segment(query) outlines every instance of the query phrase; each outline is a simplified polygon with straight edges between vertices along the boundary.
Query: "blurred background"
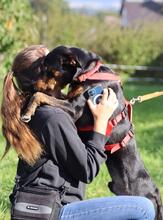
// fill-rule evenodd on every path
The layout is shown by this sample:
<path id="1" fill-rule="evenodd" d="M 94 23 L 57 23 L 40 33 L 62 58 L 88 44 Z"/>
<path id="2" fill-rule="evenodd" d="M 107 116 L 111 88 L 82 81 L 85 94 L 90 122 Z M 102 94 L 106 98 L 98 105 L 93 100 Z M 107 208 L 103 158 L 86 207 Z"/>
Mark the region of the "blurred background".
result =
<path id="1" fill-rule="evenodd" d="M 163 0 L 152 1 L 134 0 L 136 1 L 114 0 L 47 0 L 0 0 L 0 56 L 1 72 L 4 73 L 9 69 L 11 61 L 20 48 L 32 44 L 43 43 L 51 49 L 59 44 L 74 45 L 91 50 L 101 55 L 105 62 L 112 64 L 129 65 L 136 66 L 161 67 L 163 58 Z M 113 66 L 113 67 L 127 70 L 130 74 L 134 72 L 135 68 L 140 70 L 141 68 Z M 156 75 L 162 77 L 158 67 L 154 72 L 150 74 L 151 77 Z"/>
<path id="2" fill-rule="evenodd" d="M 124 92 L 127 99 L 151 92 L 163 90 L 163 0 L 152 1 L 134 0 L 32 0 L 0 0 L 0 88 L 2 88 L 3 80 L 4 76 L 10 69 L 14 57 L 23 47 L 33 44 L 44 44 L 50 49 L 62 44 L 71 45 L 84 48 L 93 51 L 101 56 L 104 62 L 108 64 L 119 73 L 123 81 Z M 163 113 L 162 108 L 163 98 L 162 97 L 134 106 L 134 115 L 133 119 L 135 126 L 137 142 L 142 158 L 154 181 L 159 187 L 163 198 Z M 17 160 L 15 153 L 12 150 L 7 157 L 2 161 L 0 161 L 0 220 L 9 219 L 9 202 L 8 197 L 13 187 Z M 87 198 L 111 195 L 107 187 L 107 184 L 110 178 L 104 165 L 96 180 L 88 186 Z M 1 133 L 0 138 L 0 155 L 2 155 L 4 150 L 5 144 Z"/>

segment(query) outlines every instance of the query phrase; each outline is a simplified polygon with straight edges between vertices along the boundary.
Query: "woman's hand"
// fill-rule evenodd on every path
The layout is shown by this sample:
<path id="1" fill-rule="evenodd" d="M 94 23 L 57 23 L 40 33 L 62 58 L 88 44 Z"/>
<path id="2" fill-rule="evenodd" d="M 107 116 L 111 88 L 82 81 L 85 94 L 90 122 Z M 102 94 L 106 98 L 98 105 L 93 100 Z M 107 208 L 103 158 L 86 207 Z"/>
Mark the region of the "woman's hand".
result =
<path id="1" fill-rule="evenodd" d="M 114 92 L 110 87 L 108 93 L 108 89 L 104 89 L 103 95 L 101 99 L 99 104 L 95 105 L 93 103 L 90 99 L 87 101 L 90 109 L 93 115 L 94 119 L 94 131 L 98 132 L 105 135 L 108 121 L 111 116 L 115 110 L 118 106 L 118 101 Z"/>

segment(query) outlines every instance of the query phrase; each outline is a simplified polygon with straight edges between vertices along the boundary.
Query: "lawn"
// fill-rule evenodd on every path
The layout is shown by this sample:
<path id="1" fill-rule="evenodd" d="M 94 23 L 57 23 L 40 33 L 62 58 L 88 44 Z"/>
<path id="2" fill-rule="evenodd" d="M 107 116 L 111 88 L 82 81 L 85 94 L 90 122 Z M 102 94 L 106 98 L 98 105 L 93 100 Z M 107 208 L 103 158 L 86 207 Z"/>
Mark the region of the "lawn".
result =
<path id="1" fill-rule="evenodd" d="M 163 134 L 163 96 L 143 103 L 134 105 L 133 116 L 133 122 L 135 126 L 136 139 L 140 153 L 145 165 L 154 181 L 160 189 L 163 199 Z M 14 177 L 16 170 L 16 165 L 17 161 L 15 153 L 11 150 L 7 157 L 0 162 L 0 220 L 9 220 L 9 203 L 8 196 L 11 192 L 14 181 Z M 107 196 L 111 194 L 107 188 L 107 184 L 110 178 L 108 174 L 105 166 L 102 166 L 100 173 L 95 179 L 88 187 L 87 194 L 87 198 Z M 129 99 L 136 96 L 156 91 L 161 91 L 163 87 L 162 85 L 156 85 L 151 84 L 145 85 L 137 85 L 128 84 L 124 85 L 125 98 Z M 0 155 L 2 155 L 4 148 L 4 141 L 1 134 L 0 136 Z"/>

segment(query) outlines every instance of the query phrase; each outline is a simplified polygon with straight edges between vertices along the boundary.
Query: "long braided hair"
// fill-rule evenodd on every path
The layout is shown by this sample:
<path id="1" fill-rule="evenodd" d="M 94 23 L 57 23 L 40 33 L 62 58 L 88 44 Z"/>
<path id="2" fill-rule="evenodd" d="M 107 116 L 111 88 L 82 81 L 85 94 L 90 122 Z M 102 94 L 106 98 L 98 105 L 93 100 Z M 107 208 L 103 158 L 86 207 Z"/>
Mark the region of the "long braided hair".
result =
<path id="1" fill-rule="evenodd" d="M 28 47 L 21 51 L 15 58 L 12 66 L 12 70 L 6 76 L 4 80 L 3 91 L 3 96 L 1 108 L 2 126 L 2 131 L 4 136 L 6 140 L 6 146 L 4 154 L 2 158 L 6 155 L 12 145 L 14 149 L 15 149 L 19 157 L 25 161 L 30 165 L 32 165 L 39 159 L 43 152 L 43 148 L 42 148 L 41 144 L 36 137 L 29 128 L 27 124 L 21 121 L 20 117 L 21 115 L 21 110 L 25 103 L 28 94 L 34 94 L 34 86 L 37 81 L 42 70 L 41 67 L 42 62 L 47 53 L 47 48 L 42 45 L 34 45 L 29 47 Z M 16 82 L 17 83 L 13 82 L 15 77 Z"/>

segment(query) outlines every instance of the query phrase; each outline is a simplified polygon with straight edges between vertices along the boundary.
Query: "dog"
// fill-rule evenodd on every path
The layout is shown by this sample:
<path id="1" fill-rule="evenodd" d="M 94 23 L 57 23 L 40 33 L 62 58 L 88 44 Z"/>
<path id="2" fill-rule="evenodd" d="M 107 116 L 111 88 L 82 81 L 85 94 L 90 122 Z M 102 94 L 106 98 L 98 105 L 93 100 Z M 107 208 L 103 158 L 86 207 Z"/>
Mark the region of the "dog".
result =
<path id="1" fill-rule="evenodd" d="M 100 84 L 105 88 L 112 88 L 116 94 L 119 104 L 109 121 L 107 130 L 108 140 L 106 146 L 106 152 L 107 156 L 106 165 L 110 174 L 112 181 L 107 184 L 109 188 L 115 195 L 134 195 L 147 197 L 152 201 L 155 207 L 157 220 L 163 220 L 163 208 L 160 195 L 159 190 L 153 182 L 148 172 L 145 168 L 138 151 L 133 128 L 131 121 L 131 107 L 128 102 L 126 102 L 118 75 L 105 65 L 101 63 L 101 58 L 97 55 L 79 48 L 73 47 L 59 46 L 51 51 L 44 60 L 45 69 L 46 69 L 45 77 L 40 79 L 40 85 L 45 85 L 40 88 L 38 82 L 36 86 L 38 92 L 32 96 L 27 108 L 22 118 L 26 122 L 30 120 L 37 107 L 42 104 L 47 104 L 60 107 L 69 113 L 75 122 L 79 132 L 79 136 L 84 140 L 87 132 L 87 137 L 93 126 L 93 118 L 87 104 L 84 96 L 84 92 Z M 70 82 L 70 90 L 68 93 L 67 97 L 62 98 L 61 89 Z M 53 83 L 53 92 L 47 89 L 43 89 L 43 87 L 47 88 L 47 81 L 50 82 L 50 78 Z M 54 93 L 57 98 L 53 97 Z"/>

